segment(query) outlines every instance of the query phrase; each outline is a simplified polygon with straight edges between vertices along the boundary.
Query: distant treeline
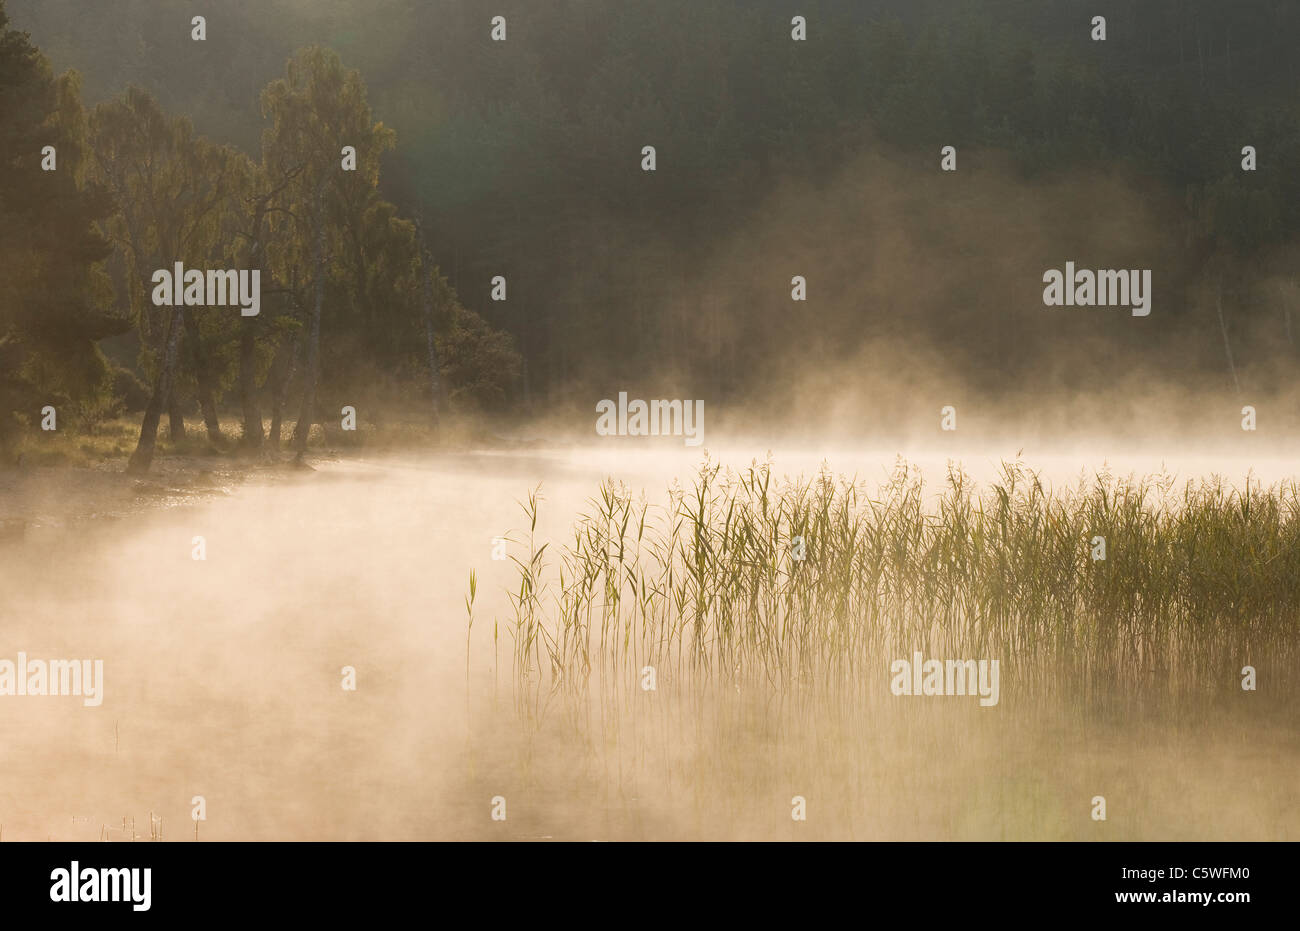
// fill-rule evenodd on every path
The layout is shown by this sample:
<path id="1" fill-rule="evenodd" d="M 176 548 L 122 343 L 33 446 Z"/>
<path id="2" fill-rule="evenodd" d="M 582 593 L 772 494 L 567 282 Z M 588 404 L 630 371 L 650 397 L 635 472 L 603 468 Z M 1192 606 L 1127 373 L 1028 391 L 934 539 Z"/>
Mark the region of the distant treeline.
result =
<path id="1" fill-rule="evenodd" d="M 1300 223 L 1299 5 L 1266 0 L 1114 0 L 1086 9 L 1073 0 L 657 0 L 643 1 L 225 0 L 206 12 L 183 0 L 9 0 L 10 11 L 61 66 L 81 69 L 92 100 L 138 84 L 209 137 L 256 152 L 261 89 L 305 43 L 331 48 L 364 76 L 375 111 L 402 141 L 383 157 L 382 196 L 403 215 L 422 218 L 425 243 L 463 304 L 514 339 L 524 361 L 518 379 L 482 367 L 509 357 L 496 341 L 468 381 L 519 406 L 588 400 L 578 387 L 668 382 L 724 400 L 751 396 L 816 364 L 852 363 L 880 339 L 937 350 L 949 368 L 1002 389 L 1066 387 L 1143 368 L 1154 375 L 1273 386 L 1295 360 L 1292 313 L 1300 310 L 1294 272 Z M 349 282 L 342 248 L 331 266 L 323 316 L 335 350 L 371 360 L 419 340 L 420 311 Z M 1093 267 L 1153 269 L 1153 312 L 1140 326 L 1098 310 L 1072 314 L 1043 309 L 1040 274 L 1069 260 Z M 310 293 L 309 239 L 301 239 L 277 286 Z M 387 128 L 373 137 L 357 181 L 375 182 Z M 380 315 L 341 340 L 348 307 Z M 211 334 L 211 363 L 237 351 L 237 339 Z M 190 16 L 208 14 L 208 41 L 189 41 Z M 959 170 L 946 177 L 938 168 L 943 145 L 956 147 Z M 492 42 L 489 21 L 500 14 L 509 23 L 506 42 Z M 808 301 L 791 301 L 791 276 L 807 277 Z M 641 171 L 642 146 L 657 147 L 657 171 Z M 286 296 L 282 327 L 307 319 Z M 807 19 L 807 42 L 791 41 L 793 16 Z M 508 279 L 508 300 L 490 299 L 496 275 Z M 1257 150 L 1258 170 L 1242 171 L 1243 146 Z M 1106 41 L 1092 40 L 1094 15 L 1106 16 Z M 283 339 L 263 339 L 271 370 Z M 352 231 L 365 209 L 337 226 Z M 284 179 L 265 178 L 262 195 Z"/>

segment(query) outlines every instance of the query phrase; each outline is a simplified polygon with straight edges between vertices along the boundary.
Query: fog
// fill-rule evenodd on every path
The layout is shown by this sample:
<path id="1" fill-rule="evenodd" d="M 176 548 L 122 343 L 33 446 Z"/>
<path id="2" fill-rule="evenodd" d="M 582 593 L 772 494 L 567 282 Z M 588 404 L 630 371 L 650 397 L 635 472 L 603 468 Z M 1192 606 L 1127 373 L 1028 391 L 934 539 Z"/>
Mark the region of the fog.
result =
<path id="1" fill-rule="evenodd" d="M 696 590 L 671 573 L 611 580 L 600 534 L 576 581 L 564 552 L 608 479 L 674 522 L 668 489 L 688 489 L 704 464 L 863 483 L 863 502 L 905 464 L 936 500 L 953 468 L 987 491 L 1009 464 L 1033 471 L 1050 496 L 1114 477 L 1294 489 L 1300 410 L 1295 172 L 1294 13 L 1269 0 L 1199 1 L 1126 5 L 1099 40 L 1069 2 L 819 2 L 802 37 L 779 1 L 519 4 L 229 0 L 197 27 L 178 0 L 0 0 L 15 100 L 4 126 L 16 153 L 57 148 L 61 169 L 16 154 L 4 181 L 6 300 L 0 304 L 0 613 L 7 633 L 0 659 L 103 660 L 103 699 L 5 694 L 0 702 L 0 840 L 710 839 L 1186 840 L 1298 838 L 1295 614 L 1300 598 L 1296 499 L 1215 499 L 1186 526 L 1160 527 L 1146 498 L 1115 520 L 1110 563 L 1088 554 L 1091 512 L 1035 511 L 1019 539 L 961 513 L 934 554 L 921 547 L 922 517 L 873 550 L 848 539 L 845 565 L 791 568 L 792 525 L 746 524 L 717 589 L 731 612 L 681 661 L 686 615 L 706 616 L 710 526 L 695 526 Z M 522 601 L 553 619 L 584 580 L 598 614 L 613 602 L 678 650 L 655 689 L 644 687 L 628 639 L 512 667 Z M 921 703 L 892 694 L 881 629 L 922 640 L 947 623 L 936 641 L 1001 650 L 1003 692 L 996 709 L 953 695 Z M 251 270 L 267 298 L 166 314 L 142 282 L 182 260 L 185 268 Z M 599 405 L 621 396 L 699 405 L 703 443 L 676 436 L 602 436 Z M 1044 281 L 1070 264 L 1151 281 L 1142 309 L 1045 302 Z M 847 653 L 857 681 L 808 681 L 803 648 Z M 656 598 L 669 633 L 634 612 Z M 531 494 L 542 496 L 531 548 L 525 541 Z M 845 616 L 858 625 L 843 642 L 829 632 Z M 1175 694 L 1133 685 L 1181 678 Z M 772 615 L 801 637 L 770 635 Z"/>
<path id="2" fill-rule="evenodd" d="M 491 560 L 491 539 L 526 525 L 517 502 L 540 483 L 543 499 L 537 538 L 560 544 L 602 477 L 613 476 L 656 501 L 673 479 L 689 480 L 705 451 L 637 446 L 619 439 L 599 447 L 321 460 L 312 473 L 264 469 L 176 507 L 150 505 L 113 518 L 33 521 L 0 551 L 0 611 L 6 619 L 8 656 L 104 659 L 104 703 L 89 709 L 76 697 L 9 697 L 0 724 L 7 764 L 0 779 L 3 839 L 147 839 L 151 813 L 164 840 L 193 840 L 192 797 L 207 800 L 199 840 L 306 839 L 742 837 L 949 838 L 1235 838 L 1294 838 L 1300 824 L 1284 800 L 1300 751 L 1294 726 L 1225 708 L 1192 719 L 1135 708 L 1121 719 L 1066 715 L 1014 701 L 989 714 L 975 705 L 904 706 L 885 700 L 862 713 L 789 721 L 779 707 L 725 696 L 692 713 L 651 716 L 607 742 L 551 725 L 525 729 L 511 711 L 508 663 L 493 685 L 491 620 L 509 617 L 506 589 L 517 584 L 510 564 Z M 895 463 L 891 453 L 843 448 L 771 452 L 776 472 L 811 474 L 825 461 L 838 473 L 883 480 Z M 1112 469 L 1253 472 L 1267 482 L 1287 475 L 1283 461 L 1226 459 L 1110 458 Z M 1097 456 L 1036 457 L 1046 477 L 1067 483 L 1103 465 Z M 1103 793 L 1129 814 L 1104 827 L 1087 820 L 1085 801 Z M 470 570 L 479 576 L 472 652 L 466 665 L 466 590 Z M 993 450 L 960 457 L 978 479 L 993 478 L 1000 460 Z M 750 447 L 707 447 L 716 463 L 746 467 Z M 816 817 L 792 827 L 788 808 L 793 795 L 804 795 Z M 915 461 L 938 480 L 947 460 L 933 454 Z M 494 796 L 509 800 L 508 821 L 488 817 Z M 341 688 L 345 665 L 356 668 L 356 691 Z M 1259 790 L 1223 796 L 1224 788 L 1247 780 Z M 193 537 L 206 539 L 206 560 L 192 559 Z"/>

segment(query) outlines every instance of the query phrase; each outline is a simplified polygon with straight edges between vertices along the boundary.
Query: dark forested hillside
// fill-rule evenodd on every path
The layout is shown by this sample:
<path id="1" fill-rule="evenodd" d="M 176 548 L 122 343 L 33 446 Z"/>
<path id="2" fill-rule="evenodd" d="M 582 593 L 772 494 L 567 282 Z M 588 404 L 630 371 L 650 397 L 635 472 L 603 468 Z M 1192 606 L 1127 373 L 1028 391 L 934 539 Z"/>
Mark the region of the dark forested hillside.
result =
<path id="1" fill-rule="evenodd" d="M 993 392 L 1027 384 L 1055 388 L 1133 371 L 1273 388 L 1291 373 L 1300 205 L 1300 106 L 1294 45 L 1300 37 L 1300 6 L 1275 0 L 1115 0 L 1087 9 L 1072 0 L 807 0 L 664 0 L 654 3 L 229 0 L 208 12 L 208 41 L 187 41 L 192 5 L 176 0 L 9 0 L 11 16 L 59 67 L 81 70 L 90 104 L 137 84 L 212 140 L 256 153 L 263 127 L 258 94 L 297 48 L 319 42 L 362 76 L 375 118 L 396 132 L 378 187 L 401 215 L 421 219 L 425 245 L 462 304 L 511 337 L 523 356 L 522 378 L 501 378 L 501 397 L 530 404 L 570 400 L 574 388 L 605 377 L 672 379 L 735 398 L 799 376 L 807 360 L 888 366 L 881 345 L 942 354 L 950 367 Z M 1153 268 L 1157 309 L 1142 327 L 1118 326 L 1104 313 L 1067 319 L 1043 313 L 1040 270 L 1070 259 Z M 958 172 L 939 175 L 940 148 L 957 148 Z M 808 279 L 808 301 L 790 302 L 791 276 Z M 507 18 L 508 41 L 489 40 L 492 16 Z M 792 16 L 807 18 L 807 42 L 790 42 Z M 656 147 L 657 171 L 639 169 L 644 145 Z M 1106 41 L 1092 41 L 1092 16 L 1107 17 Z M 1258 170 L 1242 172 L 1242 147 L 1258 151 Z M 507 300 L 490 299 L 494 276 L 508 280 Z"/>

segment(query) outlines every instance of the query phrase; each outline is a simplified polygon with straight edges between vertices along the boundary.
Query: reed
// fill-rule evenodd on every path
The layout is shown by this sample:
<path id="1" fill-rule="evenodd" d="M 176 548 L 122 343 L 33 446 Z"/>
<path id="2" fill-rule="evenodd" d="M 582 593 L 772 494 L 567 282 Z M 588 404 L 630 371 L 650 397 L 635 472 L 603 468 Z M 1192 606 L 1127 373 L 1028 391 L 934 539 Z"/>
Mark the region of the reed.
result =
<path id="1" fill-rule="evenodd" d="M 932 491 L 917 470 L 900 459 L 891 477 L 877 488 L 823 469 L 814 478 L 776 479 L 769 462 L 732 472 L 706 460 L 688 487 L 675 484 L 657 504 L 610 480 L 602 484 L 550 565 L 548 543 L 536 541 L 538 493 L 527 498 L 527 556 L 514 559 L 519 579 L 511 594 L 511 676 L 520 713 L 536 719 L 555 706 L 582 712 L 585 698 L 616 707 L 646 667 L 688 697 L 738 689 L 832 701 L 888 694 L 888 660 L 922 650 L 926 656 L 999 659 L 1007 672 L 1003 694 L 1036 700 L 1055 693 L 1081 699 L 1223 694 L 1239 687 L 1241 666 L 1267 663 L 1277 685 L 1293 676 L 1300 611 L 1300 500 L 1295 483 L 1264 489 L 1248 477 L 1241 489 L 1217 477 L 1178 484 L 1167 474 L 1137 480 L 1104 473 L 1055 490 L 1021 462 L 1004 463 L 999 478 L 982 490 L 956 465 Z M 1106 559 L 1094 560 L 1091 540 L 1105 538 Z"/>

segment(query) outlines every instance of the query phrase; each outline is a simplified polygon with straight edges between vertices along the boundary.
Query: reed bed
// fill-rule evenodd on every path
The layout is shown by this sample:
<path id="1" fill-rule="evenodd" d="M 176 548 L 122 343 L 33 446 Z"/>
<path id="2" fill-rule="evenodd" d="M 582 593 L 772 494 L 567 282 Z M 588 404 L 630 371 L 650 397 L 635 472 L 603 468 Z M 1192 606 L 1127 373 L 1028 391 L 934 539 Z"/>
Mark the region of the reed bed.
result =
<path id="1" fill-rule="evenodd" d="M 610 480 L 603 483 L 560 546 L 538 538 L 539 494 L 523 501 L 527 528 L 513 539 L 516 574 L 507 615 L 493 622 L 493 666 L 515 703 L 509 719 L 486 713 L 472 725 L 473 792 L 511 791 L 531 831 L 557 836 L 758 838 L 1093 839 L 1101 835 L 1088 807 L 1094 794 L 1105 795 L 1123 809 L 1107 838 L 1286 839 L 1300 829 L 1287 790 L 1299 746 L 1294 732 L 1300 609 L 1300 491 L 1294 483 L 1265 489 L 1249 477 L 1237 488 L 1216 477 L 1179 483 L 1167 473 L 1138 480 L 1103 472 L 1054 489 L 1018 460 L 982 488 L 953 464 L 935 487 L 902 460 L 877 487 L 823 470 L 810 478 L 777 479 L 769 462 L 732 472 L 706 461 L 687 485 L 675 484 L 655 503 Z M 891 694 L 891 661 L 919 653 L 927 659 L 997 659 L 1001 667 L 999 705 L 985 708 L 974 697 L 900 698 Z M 1261 791 L 1224 808 L 1221 787 L 1259 766 Z M 790 805 L 796 794 L 817 807 L 807 826 L 791 820 Z M 1242 691 L 1242 667 L 1256 667 L 1259 691 Z M 1096 537 L 1105 539 L 1105 560 L 1093 559 Z M 477 582 L 465 602 L 472 619 Z"/>
<path id="2" fill-rule="evenodd" d="M 815 478 L 775 479 L 770 462 L 735 472 L 705 461 L 689 488 L 674 485 L 657 505 L 613 482 L 604 482 L 557 555 L 535 539 L 538 495 L 524 505 L 530 521 L 506 629 L 513 635 L 512 676 L 520 708 L 539 714 L 556 700 L 641 682 L 651 666 L 656 680 L 693 694 L 715 689 L 767 689 L 777 693 L 888 694 L 889 659 L 921 651 L 926 657 L 1000 659 L 1005 691 L 1039 696 L 1066 688 L 1071 695 L 1206 692 L 1239 687 L 1242 666 L 1266 664 L 1276 683 L 1295 658 L 1300 610 L 1300 499 L 1295 483 L 1264 489 L 1248 478 L 1240 489 L 1216 477 L 1177 485 L 1169 474 L 1136 480 L 1103 473 L 1056 491 L 1020 462 L 1003 464 L 1000 478 L 981 491 L 960 467 L 950 465 L 941 488 L 931 492 L 918 471 L 900 460 L 891 477 L 878 488 L 822 470 Z M 1105 559 L 1094 559 L 1096 536 L 1105 540 Z"/>

